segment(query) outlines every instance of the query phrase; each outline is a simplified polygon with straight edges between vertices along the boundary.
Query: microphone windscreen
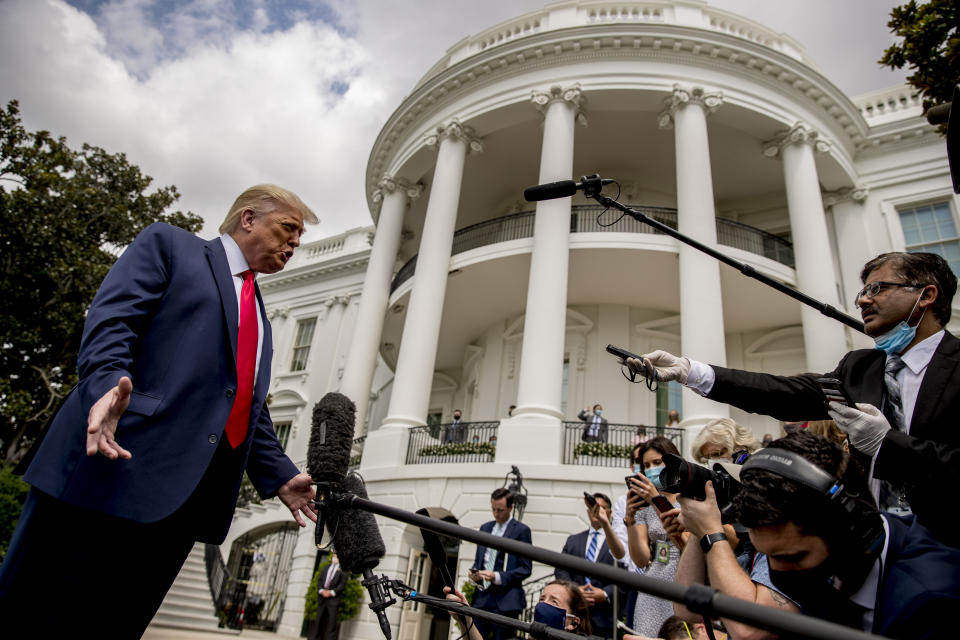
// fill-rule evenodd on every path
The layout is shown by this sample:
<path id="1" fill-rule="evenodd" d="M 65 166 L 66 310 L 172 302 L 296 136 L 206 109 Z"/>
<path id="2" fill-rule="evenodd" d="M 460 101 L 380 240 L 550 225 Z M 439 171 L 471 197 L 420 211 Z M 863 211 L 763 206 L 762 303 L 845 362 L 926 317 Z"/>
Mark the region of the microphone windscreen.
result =
<path id="1" fill-rule="evenodd" d="M 333 539 L 333 544 L 343 569 L 348 572 L 358 574 L 367 569 L 373 569 L 385 554 L 386 550 L 373 514 L 354 507 L 339 507 L 334 507 L 334 513 L 337 520 L 336 530 Z M 362 479 L 354 473 L 344 478 L 343 487 L 345 492 L 355 494 L 360 497 L 368 498 Z"/>
<path id="2" fill-rule="evenodd" d="M 526 201 L 532 202 L 560 198 L 574 195 L 577 191 L 578 185 L 575 181 L 570 180 L 556 182 L 543 184 L 527 188 L 524 192 L 524 197 Z"/>
<path id="3" fill-rule="evenodd" d="M 929 124 L 934 125 L 948 123 L 951 112 L 951 102 L 947 102 L 929 108 L 924 114 Z"/>
<path id="4" fill-rule="evenodd" d="M 356 406 L 346 395 L 330 391 L 313 407 L 312 426 L 307 453 L 307 470 L 314 482 L 333 481 L 341 481 L 347 472 L 353 440 Z"/>

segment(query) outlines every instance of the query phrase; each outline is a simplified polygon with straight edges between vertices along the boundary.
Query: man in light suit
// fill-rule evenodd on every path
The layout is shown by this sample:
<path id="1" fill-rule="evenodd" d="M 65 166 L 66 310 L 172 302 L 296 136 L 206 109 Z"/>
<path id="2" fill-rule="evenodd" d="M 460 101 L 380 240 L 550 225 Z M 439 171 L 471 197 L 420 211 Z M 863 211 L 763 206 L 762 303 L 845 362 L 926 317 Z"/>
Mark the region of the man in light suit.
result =
<path id="1" fill-rule="evenodd" d="M 608 422 L 606 418 L 602 417 L 602 406 L 596 403 L 590 413 L 586 407 L 580 411 L 577 418 L 585 423 L 581 438 L 582 441 L 587 443 L 596 442 L 607 442 Z"/>
<path id="2" fill-rule="evenodd" d="M 309 640 L 336 640 L 339 632 L 339 625 L 336 619 L 338 609 L 348 577 L 340 568 L 337 556 L 335 552 L 331 554 L 331 561 L 321 573 L 318 579 L 318 589 L 319 593 L 317 617 L 312 624 L 309 635 Z"/>
<path id="3" fill-rule="evenodd" d="M 24 477 L 32 486 L 0 572 L 0 613 L 6 632 L 30 634 L 48 613 L 50 576 L 57 576 L 57 590 L 70 596 L 59 599 L 58 614 L 69 620 L 72 632 L 104 638 L 140 638 L 195 542 L 222 543 L 229 528 L 244 469 L 263 498 L 278 496 L 301 526 L 316 518 L 310 502 L 315 494 L 309 475 L 300 473 L 278 443 L 266 404 L 272 353 L 271 330 L 255 280 L 255 274 L 280 272 L 298 246 L 304 220 L 315 223 L 317 217 L 296 195 L 273 185 L 259 185 L 238 197 L 221 227 L 221 237 L 210 242 L 165 224 L 152 224 L 125 250 L 104 280 L 87 315 L 78 359 L 79 381 L 52 422 Z"/>
<path id="4" fill-rule="evenodd" d="M 528 559 L 512 555 L 490 548 L 478 546 L 474 563 L 471 569 L 471 579 L 478 585 L 472 606 L 477 608 L 517 619 L 526 606 L 522 583 L 531 574 L 532 562 Z M 511 517 L 513 505 L 513 495 L 508 489 L 500 487 L 491 494 L 491 509 L 495 518 L 479 527 L 482 532 L 530 543 L 532 539 L 529 527 Z M 512 637 L 513 633 L 475 619 L 477 628 L 485 638 L 499 640 Z"/>
<path id="5" fill-rule="evenodd" d="M 660 351 L 642 356 L 655 367 L 660 381 L 675 380 L 709 398 L 787 422 L 832 419 L 848 434 L 851 446 L 873 478 L 884 483 L 874 483 L 874 491 L 883 509 L 896 512 L 906 506 L 939 541 L 960 547 L 960 529 L 954 526 L 953 510 L 943 508 L 942 489 L 960 482 L 960 431 L 956 423 L 960 407 L 960 340 L 944 329 L 951 316 L 951 306 L 958 280 L 943 257 L 932 253 L 886 253 L 871 260 L 862 268 L 861 279 L 865 286 L 856 297 L 867 335 L 875 339 L 878 348 L 848 352 L 826 377 L 839 379 L 858 408 L 828 410 L 816 375 L 776 376 L 708 365 Z M 637 359 L 627 359 L 633 371 L 642 372 L 645 366 Z M 899 410 L 898 420 L 884 418 Z"/>
<path id="6" fill-rule="evenodd" d="M 555 569 L 555 578 L 570 581 L 578 585 L 589 607 L 591 624 L 594 635 L 604 638 L 613 638 L 613 611 L 612 606 L 616 585 L 608 584 L 601 580 L 570 572 L 559 567 Z M 587 514 L 591 528 L 569 536 L 560 552 L 603 564 L 617 566 L 607 544 L 598 511 L 587 505 Z M 594 493 L 593 496 L 599 508 L 604 511 L 608 523 L 612 517 L 612 507 L 610 498 L 602 493 Z"/>

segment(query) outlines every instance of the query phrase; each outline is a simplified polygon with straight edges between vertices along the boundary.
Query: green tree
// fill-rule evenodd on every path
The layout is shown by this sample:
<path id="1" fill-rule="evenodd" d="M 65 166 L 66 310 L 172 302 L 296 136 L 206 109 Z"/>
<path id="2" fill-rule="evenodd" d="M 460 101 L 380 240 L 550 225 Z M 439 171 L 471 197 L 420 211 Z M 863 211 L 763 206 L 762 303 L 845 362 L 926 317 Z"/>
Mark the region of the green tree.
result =
<path id="1" fill-rule="evenodd" d="M 77 380 L 76 357 L 82 333 L 83 318 L 100 283 L 121 250 L 147 225 L 160 220 L 194 232 L 200 229 L 203 220 L 190 212 L 163 212 L 180 197 L 173 185 L 146 192 L 153 180 L 128 161 L 123 153 L 112 154 L 85 143 L 80 150 L 71 149 L 64 137 L 54 138 L 48 131 L 27 131 L 22 124 L 17 101 L 10 101 L 0 112 L 0 299 L 4 308 L 0 316 L 0 436 L 5 461 L 19 460 Z"/>
<path id="2" fill-rule="evenodd" d="M 930 0 L 922 5 L 913 0 L 904 5 L 893 8 L 888 26 L 902 41 L 890 46 L 878 63 L 898 70 L 907 65 L 914 71 L 906 80 L 922 94 L 924 109 L 938 104 L 951 101 L 954 87 L 960 80 L 960 4 L 955 0 Z"/>

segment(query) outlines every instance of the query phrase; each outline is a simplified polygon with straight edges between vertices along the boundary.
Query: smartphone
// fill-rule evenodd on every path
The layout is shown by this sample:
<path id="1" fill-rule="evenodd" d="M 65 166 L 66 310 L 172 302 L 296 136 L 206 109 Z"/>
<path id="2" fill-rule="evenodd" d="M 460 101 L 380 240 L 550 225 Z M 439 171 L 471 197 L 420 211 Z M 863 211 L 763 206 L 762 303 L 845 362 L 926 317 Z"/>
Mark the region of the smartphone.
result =
<path id="1" fill-rule="evenodd" d="M 632 490 L 631 482 L 631 479 L 638 479 L 642 476 L 639 474 L 634 474 L 636 475 L 631 475 L 627 476 L 624 478 L 625 482 L 628 492 Z"/>
<path id="2" fill-rule="evenodd" d="M 816 381 L 820 388 L 824 396 L 826 402 L 834 401 L 849 406 L 854 407 L 855 405 L 840 380 L 833 378 L 817 378 Z"/>
<path id="3" fill-rule="evenodd" d="M 585 491 L 583 493 L 585 500 L 591 508 L 596 504 L 596 498 L 591 494 Z"/>
<path id="4" fill-rule="evenodd" d="M 634 358 L 642 361 L 643 357 L 611 344 L 606 345 L 606 351 L 612 355 L 613 355 L 624 360 L 628 358 Z"/>
<path id="5" fill-rule="evenodd" d="M 673 506 L 665 496 L 661 495 L 656 495 L 651 498 L 650 501 L 657 510 L 661 513 L 668 511 L 674 508 Z"/>

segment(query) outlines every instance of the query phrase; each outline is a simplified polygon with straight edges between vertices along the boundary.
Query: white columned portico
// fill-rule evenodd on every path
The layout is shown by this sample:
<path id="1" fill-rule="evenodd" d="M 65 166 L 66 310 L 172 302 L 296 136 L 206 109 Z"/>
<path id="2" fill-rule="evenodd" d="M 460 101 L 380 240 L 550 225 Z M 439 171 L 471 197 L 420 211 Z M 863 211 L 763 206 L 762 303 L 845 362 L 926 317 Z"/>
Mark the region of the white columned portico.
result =
<path id="1" fill-rule="evenodd" d="M 454 120 L 438 128 L 425 142 L 428 147 L 438 147 L 438 155 L 420 243 L 411 295 L 403 330 L 388 412 L 381 428 L 369 435 L 365 444 L 361 468 L 403 465 L 406 453 L 406 428 L 425 424 L 435 364 L 440 326 L 457 215 L 465 158 L 468 151 L 482 152 L 482 141 L 474 136 L 471 129 Z"/>
<path id="2" fill-rule="evenodd" d="M 409 202 L 418 198 L 422 192 L 423 185 L 411 183 L 404 179 L 385 175 L 379 182 L 378 189 L 373 195 L 373 200 L 382 202 L 373 244 L 364 281 L 355 325 L 341 384 L 341 392 L 355 402 L 357 408 L 356 423 L 356 432 L 358 436 L 363 434 L 370 393 L 383 326 L 389 298 L 391 280 L 399 249 L 403 219 Z"/>
<path id="3" fill-rule="evenodd" d="M 799 123 L 789 130 L 782 132 L 763 147 L 766 157 L 781 157 L 784 172 L 787 201 L 794 251 L 798 290 L 820 301 L 839 308 L 836 274 L 831 253 L 822 197 L 813 152 L 826 152 L 830 147 L 818 134 L 803 123 Z M 806 357 L 807 371 L 822 372 L 833 370 L 847 349 L 844 325 L 812 308 L 802 304 L 801 317 Z"/>
<path id="4" fill-rule="evenodd" d="M 559 460 L 562 445 L 561 404 L 569 256 L 569 229 L 572 197 L 537 202 L 518 384 L 517 405 L 512 419 L 502 421 L 497 446 L 497 462 L 538 462 L 555 465 Z M 573 168 L 575 122 L 586 123 L 582 110 L 584 99 L 578 85 L 563 89 L 555 85 L 548 91 L 533 91 L 533 105 L 544 114 L 542 150 L 539 177 L 540 183 L 570 179 Z"/>
<path id="5" fill-rule="evenodd" d="M 672 93 L 664 102 L 666 108 L 659 116 L 660 128 L 675 127 L 678 231 L 712 248 L 717 246 L 716 219 L 709 152 L 706 116 L 720 107 L 723 98 L 721 93 L 707 93 L 701 86 L 686 90 L 675 84 Z M 683 243 L 678 243 L 681 317 L 681 346 L 683 355 L 711 365 L 726 366 L 726 349 L 719 261 Z M 683 392 L 682 427 L 698 429 L 710 419 L 729 416 L 729 406 L 709 400 L 686 388 Z M 696 433 L 689 433 L 686 441 L 691 442 Z"/>

